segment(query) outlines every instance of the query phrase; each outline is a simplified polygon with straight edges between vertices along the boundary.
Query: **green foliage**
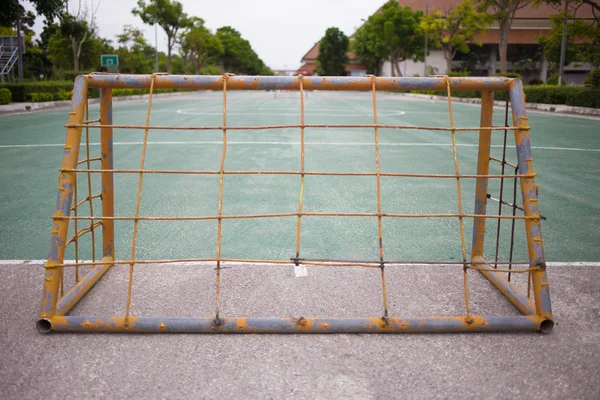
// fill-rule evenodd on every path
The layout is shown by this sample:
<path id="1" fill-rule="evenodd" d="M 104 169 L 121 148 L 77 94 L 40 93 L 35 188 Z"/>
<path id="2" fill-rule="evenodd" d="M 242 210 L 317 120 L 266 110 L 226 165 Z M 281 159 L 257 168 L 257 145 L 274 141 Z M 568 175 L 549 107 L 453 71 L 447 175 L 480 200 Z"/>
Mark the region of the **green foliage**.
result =
<path id="1" fill-rule="evenodd" d="M 59 88 L 56 92 L 52 93 L 53 99 L 53 100 L 58 101 L 60 101 L 71 100 L 71 96 L 72 92 Z"/>
<path id="2" fill-rule="evenodd" d="M 113 97 L 120 97 L 127 96 L 142 95 L 149 94 L 149 89 L 140 89 L 122 88 L 117 89 L 113 89 L 112 92 Z M 169 93 L 179 91 L 174 89 L 155 89 L 152 94 Z"/>
<path id="3" fill-rule="evenodd" d="M 141 30 L 130 25 L 125 25 L 122 33 L 117 36 L 118 42 L 120 46 L 116 52 L 119 57 L 119 69 L 121 73 L 144 74 L 154 72 L 155 62 L 155 51 L 153 47 L 149 45 L 143 36 Z"/>
<path id="4" fill-rule="evenodd" d="M 190 22 L 187 14 L 183 12 L 183 7 L 180 2 L 173 0 L 151 0 L 147 3 L 143 0 L 138 0 L 137 7 L 132 10 L 132 13 L 140 17 L 144 23 L 151 25 L 158 24 L 165 32 L 167 36 L 167 72 L 172 73 L 172 67 L 171 63 L 172 59 L 171 54 L 177 38 L 177 34 L 179 30 L 188 26 Z"/>
<path id="5" fill-rule="evenodd" d="M 372 15 L 355 36 L 353 48 L 357 53 L 358 60 L 366 65 L 371 69 L 378 69 L 381 60 L 391 59 L 392 75 L 397 76 L 401 75 L 398 63 L 408 59 L 416 61 L 422 61 L 424 57 L 424 44 L 425 34 L 420 24 L 424 14 L 420 11 L 413 12 L 410 7 L 401 7 L 396 0 L 390 0 L 382 7 L 381 11 Z"/>
<path id="6" fill-rule="evenodd" d="M 351 49 L 355 54 L 360 63 L 364 65 L 367 69 L 367 73 L 377 75 L 381 75 L 381 68 L 384 56 L 381 51 L 378 51 L 377 46 L 377 41 L 374 30 L 370 28 L 365 24 L 356 31 L 350 44 Z"/>
<path id="7" fill-rule="evenodd" d="M 85 21 L 73 22 L 72 16 L 65 19 L 67 26 L 60 25 L 55 25 L 44 29 L 40 45 L 45 52 L 49 61 L 52 65 L 54 71 L 73 71 L 76 75 L 82 72 L 93 71 L 99 68 L 101 54 L 105 54 L 115 52 L 107 39 L 101 38 L 95 35 L 88 27 Z M 73 40 L 82 45 L 78 57 L 74 54 L 73 47 Z M 68 79 L 68 76 L 59 76 L 54 79 Z M 85 36 L 85 42 L 81 43 Z"/>
<path id="8" fill-rule="evenodd" d="M 585 89 L 578 87 L 562 87 L 543 85 L 530 87 L 525 90 L 526 100 L 529 103 L 558 104 L 568 104 L 567 99 L 575 93 Z"/>
<path id="9" fill-rule="evenodd" d="M 600 89 L 588 89 L 571 95 L 568 100 L 568 105 L 583 107 L 600 108 Z"/>
<path id="10" fill-rule="evenodd" d="M 548 85 L 558 85 L 558 75 L 552 75 L 547 78 L 546 83 Z"/>
<path id="11" fill-rule="evenodd" d="M 203 75 L 217 75 L 221 74 L 221 71 L 219 67 L 214 65 L 208 65 L 200 70 L 200 74 Z"/>
<path id="12" fill-rule="evenodd" d="M 598 23 L 589 25 L 589 22 L 581 19 L 575 19 L 571 12 L 566 15 L 568 21 L 566 33 L 566 44 L 564 66 L 576 61 L 593 63 L 597 67 L 600 63 L 600 28 Z M 563 23 L 565 19 L 565 13 L 560 13 L 549 17 L 553 25 L 549 36 L 539 36 L 538 41 L 542 46 L 546 57 L 553 68 L 559 68 L 562 39 Z"/>
<path id="13" fill-rule="evenodd" d="M 34 102 L 53 101 L 70 100 L 73 86 L 73 81 L 49 81 L 45 82 L 32 82 L 16 83 L 0 84 L 0 99 L 5 91 L 12 95 L 12 101 L 17 102 L 25 102 L 30 101 Z M 149 94 L 149 89 L 138 89 L 128 88 L 118 89 L 116 88 L 112 90 L 113 97 Z M 96 90 L 91 90 L 87 93 L 89 98 L 98 98 L 100 93 Z M 178 91 L 171 89 L 155 89 L 153 93 L 168 93 Z"/>
<path id="14" fill-rule="evenodd" d="M 31 101 L 30 93 L 48 93 L 52 98 L 54 93 L 57 93 L 61 91 L 66 91 L 70 93 L 73 87 L 73 81 L 42 81 L 40 82 L 7 83 L 0 84 L 0 88 L 4 88 L 10 90 L 13 102 L 22 102 Z"/>
<path id="15" fill-rule="evenodd" d="M 512 78 L 522 79 L 522 75 L 518 73 L 514 72 L 498 72 L 500 73 L 496 73 L 492 76 L 496 76 Z"/>
<path id="16" fill-rule="evenodd" d="M 342 31 L 335 27 L 331 27 L 327 29 L 325 34 L 319 44 L 319 53 L 317 59 L 318 68 L 317 73 L 323 76 L 341 76 L 346 75 L 345 66 L 349 63 L 349 59 L 347 55 L 349 48 L 349 39 Z"/>
<path id="17" fill-rule="evenodd" d="M 247 40 L 243 39 L 240 33 L 230 26 L 225 26 L 217 29 L 216 35 L 223 47 L 223 52 L 220 58 L 223 69 L 223 72 L 227 72 L 239 74 L 257 75 L 267 67 L 261 59 L 260 59 Z"/>
<path id="18" fill-rule="evenodd" d="M 537 86 L 525 86 L 524 89 L 527 103 L 560 104 L 582 107 L 600 108 L 600 89 L 593 89 L 582 87 L 560 87 L 548 85 L 541 85 Z M 453 91 L 452 96 L 458 98 L 481 98 L 481 92 L 477 91 Z M 442 91 L 412 91 L 412 93 L 418 93 L 432 95 L 447 96 L 446 92 Z M 499 91 L 495 93 L 495 100 L 506 100 L 506 92 Z"/>
<path id="19" fill-rule="evenodd" d="M 545 83 L 542 80 L 538 79 L 532 79 L 527 83 L 532 86 L 542 85 Z"/>
<path id="20" fill-rule="evenodd" d="M 457 52 L 466 53 L 470 52 L 469 43 L 481 46 L 481 42 L 476 40 L 476 36 L 484 32 L 491 22 L 491 18 L 486 13 L 477 11 L 474 6 L 474 0 L 464 0 L 457 6 L 444 13 L 434 9 L 431 14 L 421 21 L 421 27 L 428 35 L 431 40 L 432 49 L 441 47 L 446 62 L 447 72 L 451 72 L 451 64 Z"/>
<path id="21" fill-rule="evenodd" d="M 593 88 L 600 88 L 600 69 L 596 68 L 596 69 L 592 70 L 590 74 L 586 79 L 585 84 L 590 86 Z"/>
<path id="22" fill-rule="evenodd" d="M 218 37 L 210 32 L 204 25 L 204 20 L 195 17 L 190 21 L 190 25 L 180 35 L 180 52 L 182 57 L 184 69 L 186 73 L 191 72 L 198 75 L 204 66 L 210 64 L 214 65 L 219 63 L 221 57 L 224 53 L 224 47 Z"/>
<path id="23" fill-rule="evenodd" d="M 464 77 L 469 76 L 471 75 L 471 71 L 467 70 L 462 70 L 464 71 L 450 71 L 447 75 L 451 77 Z"/>
<path id="24" fill-rule="evenodd" d="M 19 0 L 3 0 L 2 5 L 0 8 L 0 26 L 14 26 L 19 18 L 24 19 L 35 19 L 35 15 L 41 15 L 51 22 L 63 12 L 64 8 L 64 0 L 28 0 L 28 2 L 34 6 L 36 13 L 27 12 Z M 33 25 L 33 21 L 27 21 L 32 25 Z"/>
<path id="25" fill-rule="evenodd" d="M 530 4 L 532 0 L 477 0 L 478 8 L 479 12 L 484 12 L 491 16 L 498 24 L 499 28 L 499 43 L 500 65 L 500 72 L 507 72 L 507 62 L 508 36 L 516 11 Z"/>
<path id="26" fill-rule="evenodd" d="M 11 91 L 5 88 L 0 88 L 0 105 L 3 105 L 11 103 L 12 99 L 12 96 Z"/>
<path id="27" fill-rule="evenodd" d="M 52 101 L 54 100 L 53 95 L 52 93 L 44 92 L 39 92 L 41 93 L 36 92 L 32 92 L 30 93 L 29 94 L 29 100 L 32 102 L 43 102 Z"/>

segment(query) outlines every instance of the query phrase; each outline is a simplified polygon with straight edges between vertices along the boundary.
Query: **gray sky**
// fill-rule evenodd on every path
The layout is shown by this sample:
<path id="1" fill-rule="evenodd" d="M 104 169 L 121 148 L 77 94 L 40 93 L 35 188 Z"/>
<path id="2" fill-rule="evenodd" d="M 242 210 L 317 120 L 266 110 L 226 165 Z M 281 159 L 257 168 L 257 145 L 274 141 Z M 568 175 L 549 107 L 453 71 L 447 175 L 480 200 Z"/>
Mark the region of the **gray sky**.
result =
<path id="1" fill-rule="evenodd" d="M 294 69 L 300 66 L 300 59 L 323 35 L 327 27 L 336 26 L 350 36 L 361 23 L 361 19 L 366 18 L 377 10 L 386 0 L 253 0 L 249 1 L 235 0 L 206 1 L 180 0 L 186 13 L 204 19 L 208 28 L 214 32 L 220 26 L 230 25 L 239 31 L 245 39 L 249 40 L 253 48 L 268 66 L 274 69 Z M 116 41 L 116 35 L 121 32 L 124 25 L 129 24 L 142 28 L 147 40 L 154 46 L 154 28 L 143 24 L 140 18 L 132 15 L 130 11 L 136 6 L 138 0 L 102 0 L 95 19 L 101 36 Z M 166 51 L 166 35 L 159 27 L 158 44 L 159 50 Z M 39 33 L 44 22 L 39 18 L 34 29 Z M 70 0 L 72 11 L 76 7 L 77 1 Z M 87 0 L 88 8 L 93 0 Z M 98 5 L 98 0 L 94 0 L 94 4 Z"/>

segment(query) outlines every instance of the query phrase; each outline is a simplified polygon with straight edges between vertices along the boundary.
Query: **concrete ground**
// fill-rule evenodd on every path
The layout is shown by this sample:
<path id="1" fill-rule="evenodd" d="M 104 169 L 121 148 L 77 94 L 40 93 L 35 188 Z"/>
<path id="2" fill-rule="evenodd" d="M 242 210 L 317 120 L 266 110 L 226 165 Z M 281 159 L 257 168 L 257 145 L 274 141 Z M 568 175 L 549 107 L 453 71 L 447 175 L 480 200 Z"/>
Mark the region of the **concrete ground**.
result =
<path id="1" fill-rule="evenodd" d="M 3 399 L 30 398 L 60 399 L 80 397 L 125 398 L 375 398 L 515 398 L 600 399 L 600 336 L 595 329 L 600 322 L 600 269 L 592 266 L 549 267 L 556 326 L 551 334 L 454 334 L 376 335 L 345 334 L 319 335 L 64 334 L 38 334 L 35 325 L 43 268 L 40 264 L 0 265 L 5 277 L 0 283 L 3 300 L 0 304 L 0 386 Z M 234 266 L 223 271 L 223 316 L 375 316 L 380 314 L 380 294 L 376 272 L 353 268 L 348 270 L 309 268 L 308 277 L 296 278 L 291 267 Z M 149 266 L 138 266 L 135 272 L 133 310 L 135 315 L 211 315 L 214 290 L 213 268 Z M 463 310 L 460 269 L 444 268 L 401 267 L 402 269 L 387 268 L 391 315 L 460 314 Z M 109 272 L 72 313 L 76 315 L 123 313 L 127 269 L 119 265 Z M 517 311 L 474 271 L 469 274 L 471 306 L 476 313 L 513 314 Z"/>

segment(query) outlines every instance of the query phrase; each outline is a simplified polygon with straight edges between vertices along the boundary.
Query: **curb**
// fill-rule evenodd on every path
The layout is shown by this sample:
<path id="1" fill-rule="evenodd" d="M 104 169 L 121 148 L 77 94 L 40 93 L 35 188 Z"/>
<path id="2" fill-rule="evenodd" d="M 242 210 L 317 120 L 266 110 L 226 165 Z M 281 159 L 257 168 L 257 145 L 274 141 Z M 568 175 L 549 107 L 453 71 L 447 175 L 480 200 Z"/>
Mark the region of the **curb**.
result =
<path id="1" fill-rule="evenodd" d="M 62 107 L 67 107 L 71 105 L 71 100 L 67 100 L 63 101 L 37 102 L 26 102 L 14 103 L 6 105 L 0 105 L 0 114 L 9 113 L 23 113 L 51 108 Z M 147 93 L 142 95 L 118 96 L 113 98 L 114 102 L 129 100 L 141 100 L 146 99 L 150 96 Z M 153 97 L 167 97 L 188 95 L 195 91 L 186 91 L 184 92 L 161 93 L 153 94 Z M 97 104 L 101 100 L 98 98 L 89 99 L 89 104 Z"/>
<path id="2" fill-rule="evenodd" d="M 570 106 L 566 105 L 535 103 L 526 103 L 526 109 L 542 111 L 553 113 L 557 113 L 577 115 L 600 116 L 600 109 L 594 108 Z M 447 101 L 447 97 L 443 96 L 432 95 L 411 93 L 403 93 L 399 95 L 415 98 Z M 453 96 L 452 101 L 458 103 L 477 104 L 481 104 L 481 99 L 477 98 L 454 98 Z M 506 102 L 502 101 L 494 101 L 494 106 L 504 106 Z"/>

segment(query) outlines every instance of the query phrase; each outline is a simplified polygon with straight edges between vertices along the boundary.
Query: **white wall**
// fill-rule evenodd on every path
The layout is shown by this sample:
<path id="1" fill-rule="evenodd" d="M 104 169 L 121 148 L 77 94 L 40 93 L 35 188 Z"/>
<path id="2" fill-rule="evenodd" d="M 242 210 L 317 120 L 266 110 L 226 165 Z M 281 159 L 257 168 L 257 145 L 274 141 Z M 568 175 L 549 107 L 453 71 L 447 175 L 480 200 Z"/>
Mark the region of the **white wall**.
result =
<path id="1" fill-rule="evenodd" d="M 400 69 L 404 77 L 411 77 L 417 74 L 423 76 L 424 62 L 415 62 L 410 60 L 399 63 Z M 438 74 L 444 74 L 446 69 L 446 63 L 441 50 L 435 50 L 430 52 L 427 58 L 427 65 L 432 66 L 438 69 Z M 391 69 L 391 64 L 389 61 L 385 61 L 382 67 L 382 76 L 392 76 Z"/>

